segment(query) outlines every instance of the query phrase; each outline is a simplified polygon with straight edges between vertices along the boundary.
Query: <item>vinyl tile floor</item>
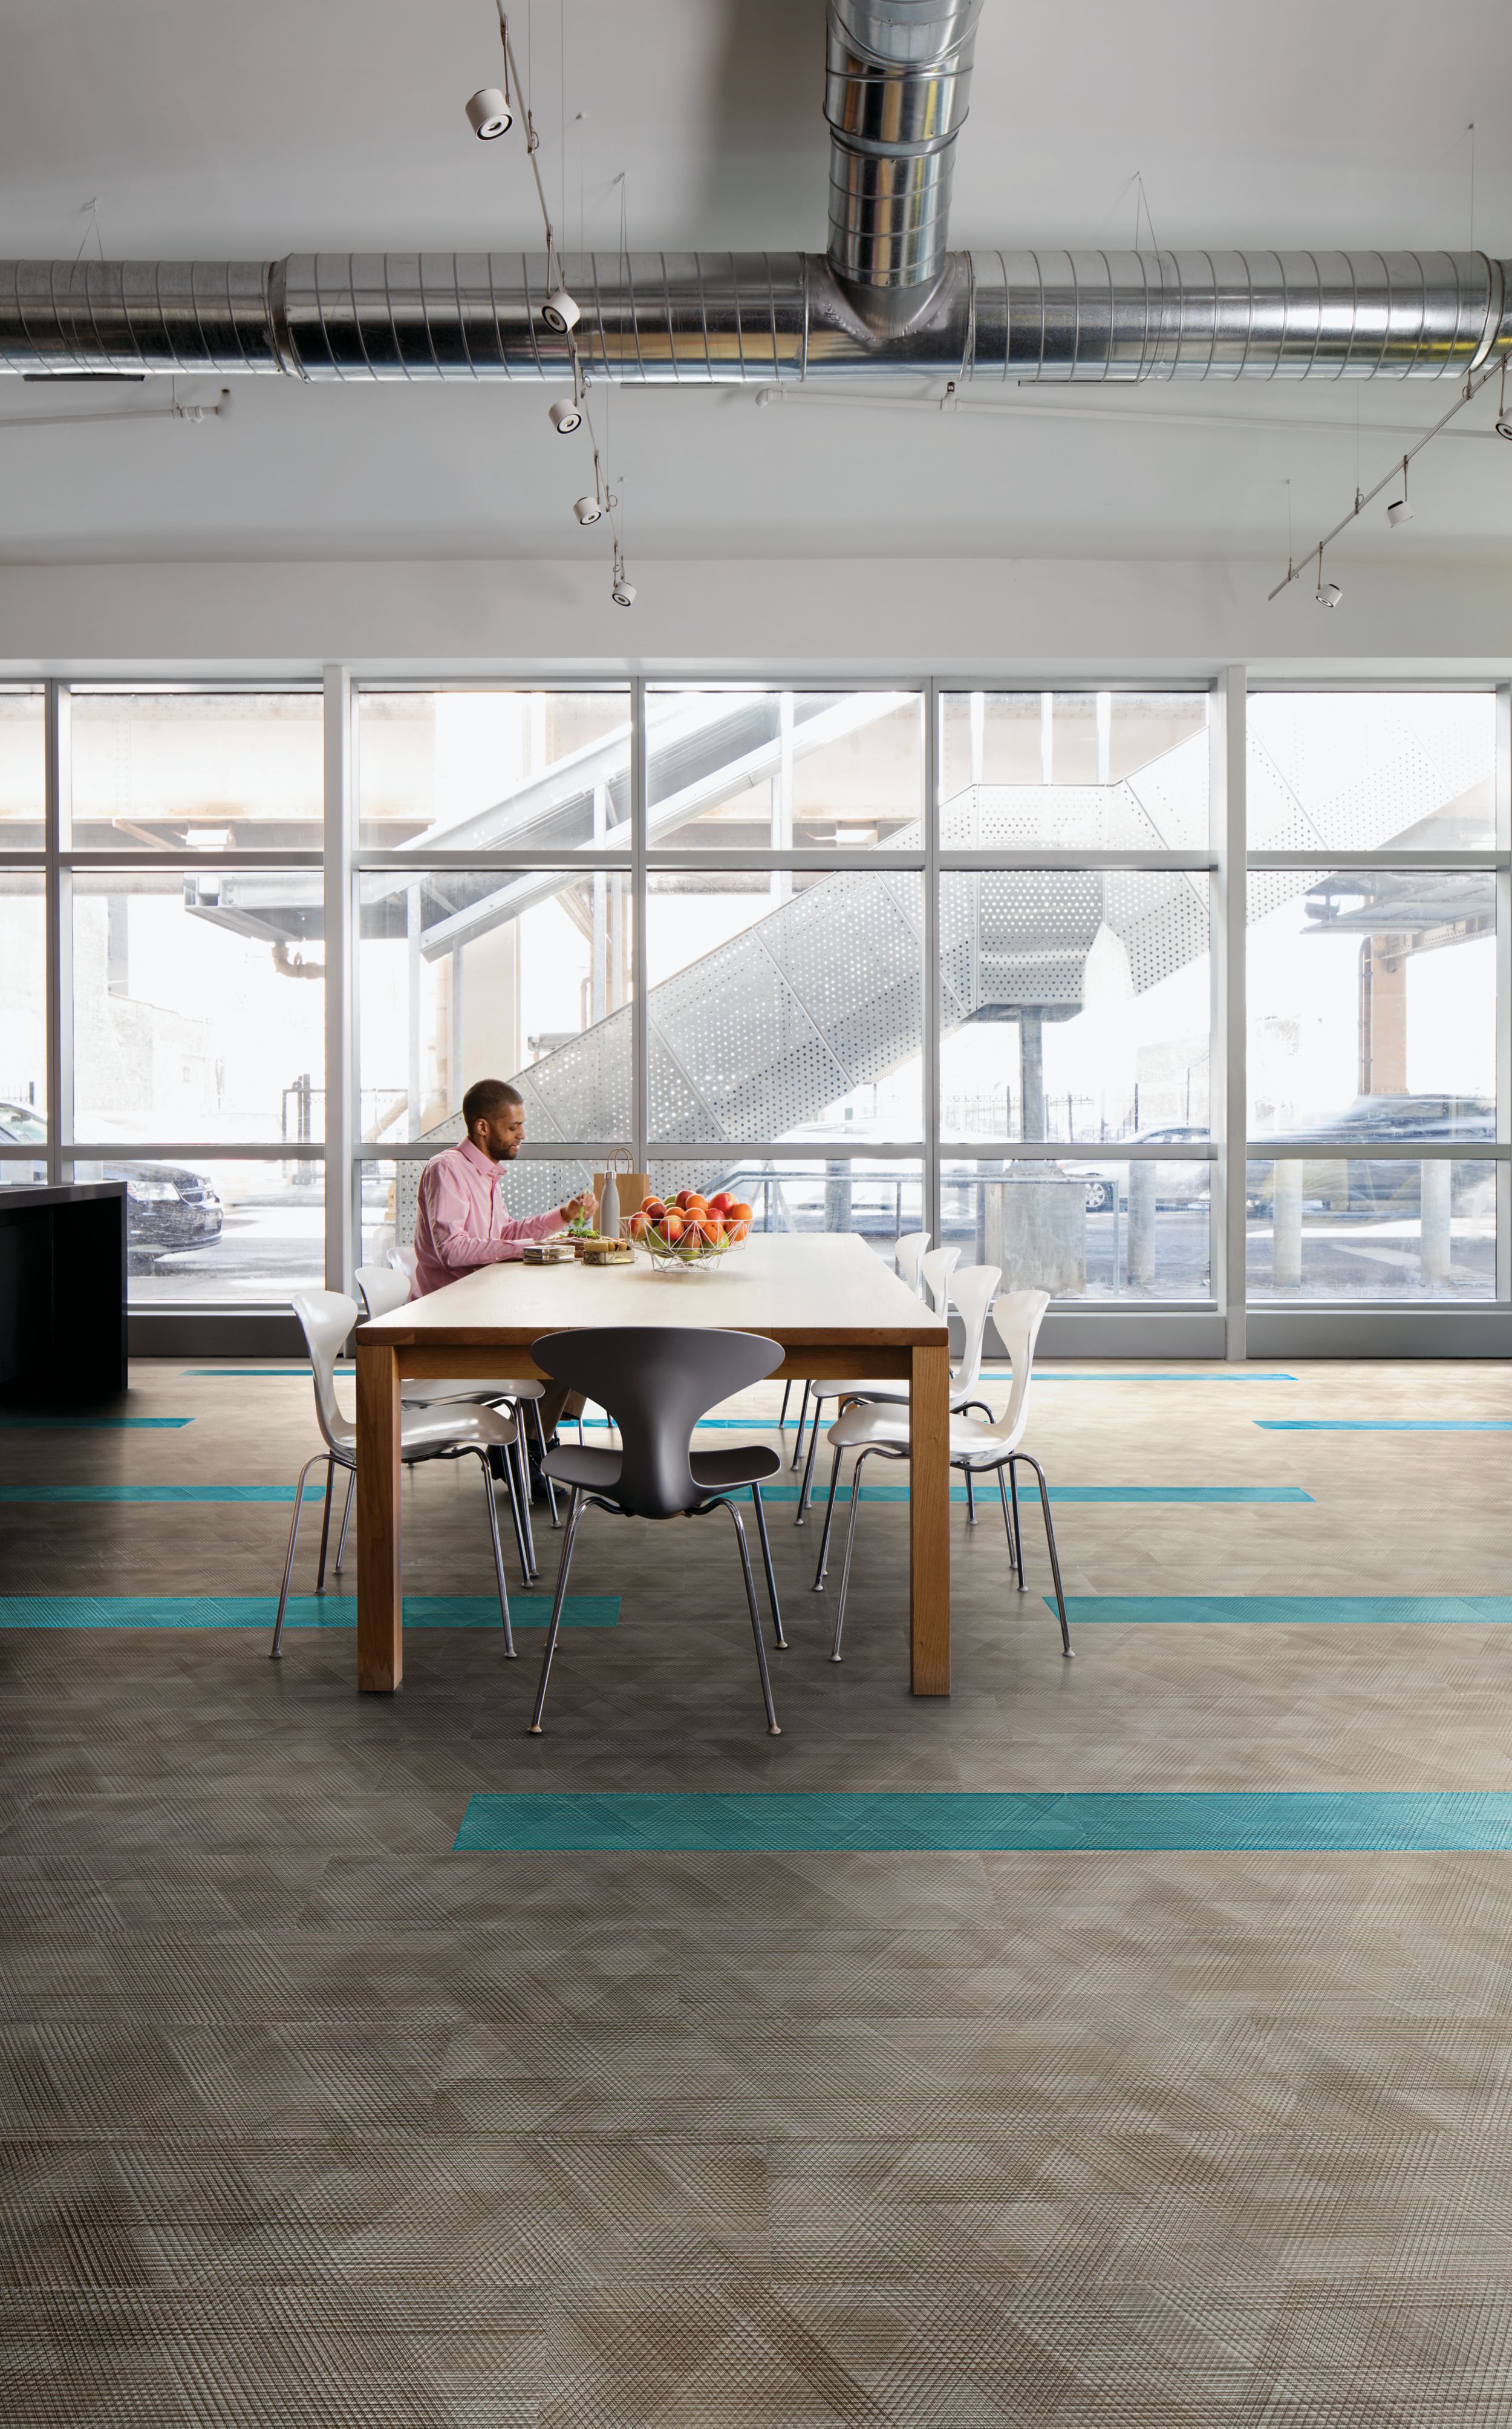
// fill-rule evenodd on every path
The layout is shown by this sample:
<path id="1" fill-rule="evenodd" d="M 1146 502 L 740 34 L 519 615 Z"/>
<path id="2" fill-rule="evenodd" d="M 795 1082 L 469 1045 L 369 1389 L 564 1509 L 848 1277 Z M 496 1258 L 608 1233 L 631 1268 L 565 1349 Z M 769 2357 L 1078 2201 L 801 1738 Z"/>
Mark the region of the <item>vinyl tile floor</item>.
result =
<path id="1" fill-rule="evenodd" d="M 359 1699 L 349 1632 L 297 1633 L 278 1666 L 244 1630 L 4 1633 L 0 1993 L 0 2420 L 10 2429 L 1512 2429 L 1512 1857 L 1504 1854 L 457 1854 L 452 1846 L 470 1794 L 485 1790 L 1512 1788 L 1512 1629 L 1502 1624 L 1096 1626 L 1061 1661 L 1038 1518 L 1028 1512 L 1029 1593 L 1011 1590 L 995 1499 L 977 1526 L 953 1512 L 954 1694 L 921 1703 L 907 1694 L 906 1509 L 863 1504 L 844 1665 L 827 1661 L 831 1594 L 810 1594 L 819 1526 L 771 1513 L 791 1650 L 773 1661 L 782 1737 L 766 1738 L 729 1529 L 585 1522 L 573 1586 L 621 1596 L 618 1627 L 565 1638 L 541 1741 L 524 1735 L 541 1636 L 414 1633 L 400 1694 Z M 1505 1367 L 1327 1364 L 1262 1383 L 1068 1381 L 1038 1392 L 1030 1438 L 1055 1483 L 1298 1484 L 1312 1499 L 1281 1505 L 1064 1505 L 1057 1517 L 1067 1591 L 1079 1595 L 1498 1595 L 1512 1577 L 1505 1435 L 1266 1432 L 1258 1417 L 1512 1417 Z M 288 1483 L 315 1444 L 307 1375 L 223 1377 L 141 1363 L 122 1414 L 189 1416 L 186 1427 L 0 1432 L 6 1484 Z M 237 1595 L 276 1591 L 288 1506 L 111 1502 L 0 1506 L 4 1595 Z M 405 1484 L 406 1583 L 415 1594 L 486 1594 L 491 1577 L 477 1477 L 440 1470 Z M 312 1591 L 319 1528 L 307 1520 L 295 1586 Z M 733 1413 L 771 1428 L 769 1391 Z"/>

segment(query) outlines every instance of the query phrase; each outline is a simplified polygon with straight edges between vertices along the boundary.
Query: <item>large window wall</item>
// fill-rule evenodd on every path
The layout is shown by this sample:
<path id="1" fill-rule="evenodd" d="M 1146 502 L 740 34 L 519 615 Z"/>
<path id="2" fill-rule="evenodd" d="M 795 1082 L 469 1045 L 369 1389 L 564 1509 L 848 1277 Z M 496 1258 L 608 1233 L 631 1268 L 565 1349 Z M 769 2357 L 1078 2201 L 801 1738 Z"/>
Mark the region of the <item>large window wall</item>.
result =
<path id="1" fill-rule="evenodd" d="M 879 1249 L 920 1227 L 1073 1310 L 1208 1318 L 1202 1346 L 1241 1347 L 1249 1311 L 1439 1310 L 1512 1301 L 1506 1123 L 1508 714 L 1494 689 L 1151 684 L 1096 686 L 365 684 L 333 669 L 320 686 L 47 684 L 0 689 L 0 1179 L 123 1177 L 129 1189 L 132 1299 L 140 1311 L 271 1307 L 409 1239 L 422 1163 L 459 1132 L 461 1093 L 479 1075 L 513 1078 L 527 1100 L 528 1146 L 511 1180 L 518 1211 L 547 1207 L 614 1156 L 666 1184 L 723 1181 L 773 1231 L 857 1230 Z"/>

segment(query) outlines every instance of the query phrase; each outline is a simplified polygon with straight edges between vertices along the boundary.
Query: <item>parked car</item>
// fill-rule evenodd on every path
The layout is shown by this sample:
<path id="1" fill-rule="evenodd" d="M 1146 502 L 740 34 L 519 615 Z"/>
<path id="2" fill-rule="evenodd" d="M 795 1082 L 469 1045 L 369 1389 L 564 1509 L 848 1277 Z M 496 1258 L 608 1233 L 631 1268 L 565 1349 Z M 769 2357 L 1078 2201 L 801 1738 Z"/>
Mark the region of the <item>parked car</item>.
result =
<path id="1" fill-rule="evenodd" d="M 1171 1160 L 1161 1159 L 1158 1166 L 1158 1204 L 1163 1207 L 1184 1206 L 1206 1198 L 1211 1184 L 1211 1162 L 1207 1158 L 1191 1155 L 1192 1143 L 1208 1144 L 1209 1132 L 1194 1126 L 1171 1126 L 1143 1131 L 1136 1134 L 1140 1144 L 1157 1143 L 1172 1147 Z M 1126 1167 L 1076 1162 L 1065 1165 L 1067 1174 L 1086 1180 L 1089 1214 L 1110 1212 L 1117 1193 L 1119 1203 L 1126 1203 Z"/>
<path id="2" fill-rule="evenodd" d="M 128 1250 L 134 1260 L 153 1264 L 163 1252 L 206 1246 L 221 1236 L 223 1220 L 222 1202 L 210 1181 L 189 1168 L 169 1163 L 116 1163 L 107 1160 L 100 1164 L 101 1179 L 126 1182 Z M 46 1148 L 46 1118 L 33 1105 L 0 1098 L 0 1141 Z"/>
<path id="3" fill-rule="evenodd" d="M 1493 1195 L 1494 1166 L 1485 1151 L 1496 1138 L 1495 1103 L 1484 1098 L 1434 1095 L 1358 1096 L 1349 1106 L 1308 1126 L 1318 1140 L 1305 1159 L 1304 1203 L 1312 1211 L 1341 1215 L 1379 1214 L 1417 1214 L 1421 1198 L 1421 1164 L 1414 1157 L 1372 1157 L 1358 1150 L 1376 1143 L 1410 1144 L 1417 1140 L 1463 1143 L 1463 1159 L 1453 1163 L 1452 1200 L 1455 1210 L 1478 1211 Z M 1258 1164 L 1262 1175 L 1247 1194 L 1251 1211 L 1268 1214 L 1274 1201 L 1269 1170 L 1263 1161 L 1263 1146 L 1252 1144 L 1252 1172 Z"/>

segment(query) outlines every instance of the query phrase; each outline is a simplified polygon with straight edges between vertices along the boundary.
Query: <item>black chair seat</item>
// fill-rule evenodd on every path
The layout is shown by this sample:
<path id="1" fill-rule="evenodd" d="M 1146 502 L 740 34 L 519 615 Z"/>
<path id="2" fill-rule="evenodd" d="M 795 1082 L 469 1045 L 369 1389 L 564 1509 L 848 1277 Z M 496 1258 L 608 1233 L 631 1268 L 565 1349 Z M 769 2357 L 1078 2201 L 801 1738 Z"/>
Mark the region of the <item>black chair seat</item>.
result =
<path id="1" fill-rule="evenodd" d="M 754 1444 L 690 1454 L 689 1467 L 696 1484 L 708 1492 L 726 1492 L 760 1482 L 781 1472 L 781 1456 L 767 1446 Z M 622 1461 L 619 1451 L 565 1445 L 549 1454 L 541 1463 L 543 1472 L 561 1483 L 591 1492 L 611 1493 L 620 1479 Z"/>
<path id="2" fill-rule="evenodd" d="M 558 1482 L 588 1492 L 612 1492 L 621 1476 L 622 1459 L 620 1451 L 587 1446 L 563 1446 L 551 1451 L 540 1462 L 541 1472 Z"/>
<path id="3" fill-rule="evenodd" d="M 695 1480 L 707 1490 L 723 1492 L 759 1482 L 781 1471 L 781 1456 L 768 1446 L 751 1444 L 705 1452 L 692 1452 L 688 1462 Z"/>

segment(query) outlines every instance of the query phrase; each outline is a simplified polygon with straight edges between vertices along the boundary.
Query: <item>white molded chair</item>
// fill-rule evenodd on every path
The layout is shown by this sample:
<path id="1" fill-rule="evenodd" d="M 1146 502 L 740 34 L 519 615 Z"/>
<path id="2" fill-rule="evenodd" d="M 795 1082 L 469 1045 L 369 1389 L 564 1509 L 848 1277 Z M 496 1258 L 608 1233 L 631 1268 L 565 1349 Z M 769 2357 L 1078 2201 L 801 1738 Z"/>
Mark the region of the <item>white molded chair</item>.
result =
<path id="1" fill-rule="evenodd" d="M 334 1362 L 360 1314 L 356 1301 L 342 1293 L 313 1291 L 295 1295 L 291 1304 L 304 1331 L 310 1356 L 318 1420 L 325 1447 L 306 1462 L 299 1476 L 271 1655 L 281 1659 L 281 1641 L 293 1566 L 304 1493 L 310 1470 L 323 1458 L 328 1468 L 317 1592 L 323 1586 L 335 1474 L 339 1467 L 348 1477 L 347 1500 L 336 1566 L 339 1573 L 350 1518 L 356 1461 L 356 1428 L 344 1417 L 335 1394 Z M 507 1450 L 518 1433 L 514 1415 L 499 1409 L 457 1406 L 434 1413 L 402 1412 L 400 1455 L 405 1466 L 436 1459 L 477 1455 L 484 1469 L 489 1528 L 506 1656 L 513 1660 L 515 1653 L 488 1452 L 496 1447 Z"/>
<path id="2" fill-rule="evenodd" d="M 895 1245 L 895 1260 L 899 1278 L 919 1296 L 923 1296 L 920 1268 L 930 1236 L 927 1230 L 899 1236 Z M 791 1464 L 796 1467 L 801 1452 L 802 1438 L 809 1409 L 812 1384 L 806 1381 L 800 1408 L 797 1436 Z M 779 1422 L 779 1431 L 784 1429 L 792 1385 L 792 1378 L 784 1386 L 783 1401 Z"/>
<path id="3" fill-rule="evenodd" d="M 907 1403 L 908 1388 L 896 1379 L 885 1380 L 818 1380 L 811 1384 L 814 1423 L 795 1521 L 797 1528 L 806 1522 L 823 1402 L 831 1396 L 843 1403 L 857 1399 Z M 974 1344 L 972 1334 L 973 1316 L 961 1307 L 966 1329 L 966 1357 L 962 1373 L 953 1379 L 951 1411 L 973 1404 L 974 1391 L 980 1366 L 982 1328 L 1001 1272 L 996 1268 L 965 1269 L 991 1275 Z M 958 1266 L 961 1250 L 953 1246 L 924 1254 L 920 1259 L 919 1293 L 939 1315 L 947 1315 L 952 1294 L 951 1278 Z M 984 1414 L 991 1415 L 991 1410 L 982 1402 Z"/>
<path id="4" fill-rule="evenodd" d="M 401 1400 L 414 1407 L 436 1407 L 457 1404 L 493 1405 L 508 1401 L 518 1413 L 521 1403 L 538 1404 L 546 1387 L 534 1378 L 402 1380 Z M 393 1259 L 403 1252 L 392 1251 L 388 1264 L 358 1266 L 354 1275 L 368 1319 L 374 1320 L 409 1302 L 410 1280 Z M 527 1584 L 537 1573 L 530 1512 L 530 1480 L 521 1429 L 518 1429 L 514 1449 L 515 1465 L 507 1473 L 516 1534 Z M 538 1407 L 533 1409 L 542 1456 L 546 1447 Z M 553 1527 L 558 1523 L 553 1486 L 550 1489 Z"/>
<path id="5" fill-rule="evenodd" d="M 1021 1593 L 1026 1586 L 1015 1469 L 1020 1461 L 1033 1469 L 1037 1478 L 1064 1654 L 1073 1657 L 1046 1479 L 1039 1462 L 1021 1447 L 1026 1428 L 1034 1346 L 1049 1299 L 1044 1291 L 1031 1290 L 1005 1295 L 996 1301 L 994 1322 L 1013 1369 L 1009 1408 L 1001 1420 L 989 1424 L 965 1415 L 952 1417 L 949 1434 L 950 1465 L 968 1475 L 996 1472 L 1010 1551 Z M 908 1458 L 908 1418 L 894 1406 L 859 1402 L 846 1409 L 830 1430 L 829 1439 L 838 1453 L 854 1449 L 850 1511 L 830 1660 L 838 1661 L 861 1497 L 861 1478 L 865 1460 L 876 1454 L 894 1461 Z"/>
<path id="6" fill-rule="evenodd" d="M 952 1370 L 948 1408 L 952 1416 L 977 1410 L 991 1422 L 991 1406 L 979 1397 L 979 1379 L 986 1323 L 1000 1281 L 1000 1269 L 993 1264 L 961 1268 L 954 1277 L 951 1293 L 964 1328 L 964 1351 L 960 1365 Z M 817 1388 L 822 1395 L 839 1396 L 844 1406 L 857 1400 L 896 1407 L 909 1405 L 908 1383 L 894 1380 L 837 1384 L 828 1382 Z M 826 1572 L 842 1452 L 835 1448 L 814 1592 L 821 1591 Z M 977 1524 L 972 1479 L 967 1473 L 968 1524 Z"/>

